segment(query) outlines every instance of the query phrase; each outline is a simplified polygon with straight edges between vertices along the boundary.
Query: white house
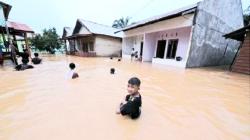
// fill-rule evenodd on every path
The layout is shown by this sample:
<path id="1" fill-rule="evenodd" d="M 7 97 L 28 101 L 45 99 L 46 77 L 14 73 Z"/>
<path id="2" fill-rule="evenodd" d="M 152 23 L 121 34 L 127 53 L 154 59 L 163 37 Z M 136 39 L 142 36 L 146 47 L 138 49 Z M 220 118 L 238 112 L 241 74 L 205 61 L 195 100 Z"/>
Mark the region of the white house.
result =
<path id="1" fill-rule="evenodd" d="M 154 63 L 186 68 L 187 67 L 214 66 L 212 65 L 224 65 L 231 64 L 234 57 L 235 51 L 239 45 L 239 42 L 225 39 L 223 35 L 238 28 L 243 27 L 243 22 L 241 0 L 205 0 L 189 6 L 161 15 L 150 18 L 136 23 L 123 29 L 124 35 L 122 45 L 122 54 L 123 58 L 130 58 L 132 48 L 134 48 L 142 58 L 142 62 L 148 61 Z"/>

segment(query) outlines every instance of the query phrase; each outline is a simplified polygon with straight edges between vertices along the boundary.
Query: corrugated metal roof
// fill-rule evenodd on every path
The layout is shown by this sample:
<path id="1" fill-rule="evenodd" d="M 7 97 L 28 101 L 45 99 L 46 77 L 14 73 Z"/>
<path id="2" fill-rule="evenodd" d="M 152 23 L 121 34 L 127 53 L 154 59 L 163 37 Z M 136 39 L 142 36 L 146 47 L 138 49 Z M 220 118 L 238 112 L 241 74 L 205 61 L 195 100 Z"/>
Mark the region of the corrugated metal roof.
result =
<path id="1" fill-rule="evenodd" d="M 73 31 L 71 27 L 64 27 L 62 38 L 68 37 L 72 35 Z"/>
<path id="2" fill-rule="evenodd" d="M 64 28 L 68 35 L 71 35 L 73 31 L 72 30 L 70 27 L 66 27 Z"/>
<path id="3" fill-rule="evenodd" d="M 18 31 L 27 32 L 34 33 L 34 32 L 30 27 L 25 24 L 14 22 L 9 21 L 7 22 L 8 28 L 13 28 L 13 29 Z"/>
<path id="4" fill-rule="evenodd" d="M 157 22 L 168 19 L 173 18 L 179 16 L 183 14 L 185 14 L 185 12 L 190 13 L 188 12 L 192 12 L 192 10 L 197 8 L 198 4 L 197 2 L 196 4 L 195 4 L 188 6 L 175 10 L 171 12 L 166 13 L 161 15 L 156 16 L 143 20 L 131 25 L 120 30 L 121 31 L 125 31 L 129 30 L 143 26 Z"/>
<path id="5" fill-rule="evenodd" d="M 248 25 L 244 27 L 229 33 L 222 36 L 225 37 L 226 39 L 229 38 L 234 39 L 240 41 L 244 41 L 245 35 L 247 32 L 250 32 L 250 25 Z"/>
<path id="6" fill-rule="evenodd" d="M 122 33 L 114 33 L 118 31 L 118 29 L 105 25 L 96 23 L 94 22 L 81 19 L 78 19 L 79 22 L 89 30 L 89 32 L 90 32 L 94 34 L 105 35 L 115 37 L 121 38 L 122 37 Z M 76 34 L 78 34 L 77 32 Z"/>

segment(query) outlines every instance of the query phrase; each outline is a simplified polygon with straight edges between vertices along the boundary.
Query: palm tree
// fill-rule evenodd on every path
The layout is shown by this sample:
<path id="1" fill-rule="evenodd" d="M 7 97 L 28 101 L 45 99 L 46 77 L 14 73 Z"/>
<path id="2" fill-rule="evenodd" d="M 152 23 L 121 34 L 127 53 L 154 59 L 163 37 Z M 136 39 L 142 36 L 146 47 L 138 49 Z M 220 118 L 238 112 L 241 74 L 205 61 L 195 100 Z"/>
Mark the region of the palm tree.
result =
<path id="1" fill-rule="evenodd" d="M 120 28 L 124 28 L 129 25 L 129 22 L 130 18 L 128 17 L 125 18 L 123 17 L 119 19 L 114 21 L 112 27 L 120 29 Z"/>

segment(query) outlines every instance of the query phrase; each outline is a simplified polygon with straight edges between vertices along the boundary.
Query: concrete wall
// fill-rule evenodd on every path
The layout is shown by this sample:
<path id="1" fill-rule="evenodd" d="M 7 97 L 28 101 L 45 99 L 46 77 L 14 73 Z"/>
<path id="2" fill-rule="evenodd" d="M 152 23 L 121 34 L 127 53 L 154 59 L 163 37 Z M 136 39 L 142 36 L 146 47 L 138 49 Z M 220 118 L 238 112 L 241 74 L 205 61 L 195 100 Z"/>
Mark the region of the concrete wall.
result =
<path id="1" fill-rule="evenodd" d="M 152 34 L 145 34 L 144 41 L 143 52 L 142 61 L 147 62 L 151 62 L 153 57 L 154 57 L 156 46 L 156 35 L 158 34 L 154 33 L 150 33 Z"/>
<path id="2" fill-rule="evenodd" d="M 95 39 L 94 49 L 96 52 L 97 56 L 120 56 L 120 54 L 122 47 L 122 43 L 121 39 L 117 38 L 110 37 L 97 35 Z"/>
<path id="3" fill-rule="evenodd" d="M 229 65 L 232 61 L 237 49 L 240 45 L 238 41 L 226 40 L 223 35 L 234 30 L 242 27 L 243 25 L 242 9 L 241 4 L 241 0 L 205 0 L 200 2 L 198 6 L 197 12 L 197 16 L 196 16 L 192 35 L 191 46 L 189 54 L 188 62 L 187 63 L 187 67 L 213 66 L 220 65 Z"/>

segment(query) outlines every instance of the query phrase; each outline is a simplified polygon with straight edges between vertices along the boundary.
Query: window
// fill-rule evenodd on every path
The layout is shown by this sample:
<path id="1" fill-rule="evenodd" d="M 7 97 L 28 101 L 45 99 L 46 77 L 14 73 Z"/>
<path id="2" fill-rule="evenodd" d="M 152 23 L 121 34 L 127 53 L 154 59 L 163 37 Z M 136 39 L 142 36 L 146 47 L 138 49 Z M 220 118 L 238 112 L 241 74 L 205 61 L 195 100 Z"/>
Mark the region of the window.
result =
<path id="1" fill-rule="evenodd" d="M 169 59 L 175 59 L 176 55 L 177 48 L 178 44 L 178 40 L 169 40 L 168 43 L 167 53 L 166 58 Z"/>
<path id="2" fill-rule="evenodd" d="M 166 44 L 166 40 L 159 40 L 157 44 L 156 58 L 164 58 L 165 48 Z"/>

